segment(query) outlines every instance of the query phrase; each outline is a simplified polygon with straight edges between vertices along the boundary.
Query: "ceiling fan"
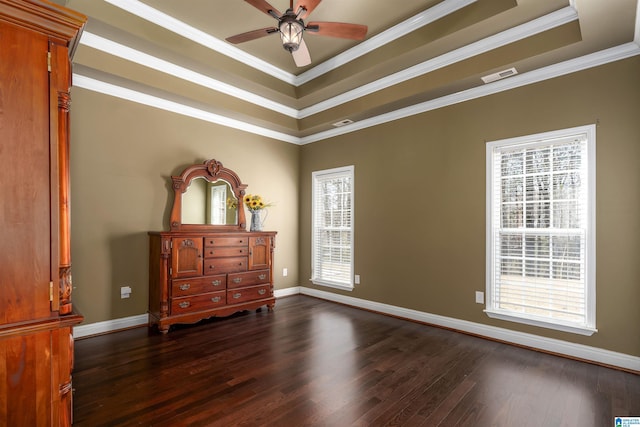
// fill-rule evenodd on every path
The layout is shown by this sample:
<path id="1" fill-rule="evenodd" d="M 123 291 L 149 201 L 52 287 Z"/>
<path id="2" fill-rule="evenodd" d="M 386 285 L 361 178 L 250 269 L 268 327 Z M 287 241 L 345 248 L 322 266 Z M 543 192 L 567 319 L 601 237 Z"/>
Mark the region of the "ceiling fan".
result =
<path id="1" fill-rule="evenodd" d="M 290 0 L 290 7 L 282 14 L 265 0 L 244 0 L 261 11 L 275 18 L 278 22 L 277 27 L 269 27 L 243 33 L 226 38 L 228 42 L 235 44 L 242 43 L 276 33 L 280 33 L 283 47 L 292 54 L 295 63 L 299 68 L 311 64 L 310 54 L 302 36 L 304 32 L 326 36 L 358 40 L 364 39 L 367 32 L 367 26 L 363 25 L 337 22 L 311 22 L 305 24 L 304 19 L 317 7 L 321 0 L 297 0 L 294 8 L 294 1 Z"/>

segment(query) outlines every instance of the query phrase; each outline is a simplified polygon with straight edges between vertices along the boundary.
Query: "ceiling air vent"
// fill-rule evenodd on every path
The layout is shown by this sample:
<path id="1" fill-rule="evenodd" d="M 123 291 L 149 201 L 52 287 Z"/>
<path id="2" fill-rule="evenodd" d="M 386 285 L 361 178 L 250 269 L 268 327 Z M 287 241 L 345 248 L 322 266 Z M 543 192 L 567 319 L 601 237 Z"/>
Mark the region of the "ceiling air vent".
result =
<path id="1" fill-rule="evenodd" d="M 489 75 L 482 77 L 482 81 L 483 80 L 485 84 L 489 83 L 509 77 L 518 74 L 517 70 L 516 69 L 512 67 L 512 68 L 505 70 Z"/>
<path id="2" fill-rule="evenodd" d="M 341 127 L 350 124 L 354 123 L 354 121 L 349 119 L 344 119 L 344 120 L 334 123 L 333 124 L 334 127 Z"/>

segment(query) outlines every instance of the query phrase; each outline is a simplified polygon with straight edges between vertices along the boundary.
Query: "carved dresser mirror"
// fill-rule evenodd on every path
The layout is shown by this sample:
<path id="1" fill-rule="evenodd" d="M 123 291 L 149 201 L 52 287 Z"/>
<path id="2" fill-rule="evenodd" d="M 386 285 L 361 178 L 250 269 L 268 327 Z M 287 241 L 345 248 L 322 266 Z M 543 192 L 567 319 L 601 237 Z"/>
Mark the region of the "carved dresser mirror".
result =
<path id="1" fill-rule="evenodd" d="M 242 203 L 247 185 L 242 183 L 236 173 L 230 169 L 224 167 L 221 162 L 212 159 L 200 164 L 189 166 L 178 176 L 172 176 L 174 195 L 174 199 L 170 219 L 170 231 L 244 231 L 246 226 L 245 213 Z"/>

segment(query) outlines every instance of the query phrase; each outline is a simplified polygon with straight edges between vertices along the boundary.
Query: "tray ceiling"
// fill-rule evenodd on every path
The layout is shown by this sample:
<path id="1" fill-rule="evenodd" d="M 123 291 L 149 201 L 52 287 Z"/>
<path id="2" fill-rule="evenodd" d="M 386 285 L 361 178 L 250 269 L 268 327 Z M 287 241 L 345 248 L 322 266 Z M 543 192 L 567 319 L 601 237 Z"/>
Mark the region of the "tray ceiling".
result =
<path id="1" fill-rule="evenodd" d="M 539 81 L 640 53 L 636 0 L 405 0 L 401 2 L 373 2 L 369 0 L 323 0 L 306 21 L 339 21 L 368 25 L 367 39 L 359 42 L 309 34 L 303 35 L 312 57 L 312 65 L 299 69 L 282 46 L 277 34 L 233 46 L 223 39 L 235 34 L 276 25 L 276 20 L 241 0 L 177 2 L 173 0 L 63 0 L 59 2 L 90 17 L 74 59 L 74 85 L 293 143 L 306 143 L 512 87 Z M 482 77 L 514 67 L 518 74 L 486 85 Z M 282 12 L 290 6 L 287 0 L 273 0 L 269 3 Z M 333 124 L 348 119 L 355 122 L 336 129 Z"/>

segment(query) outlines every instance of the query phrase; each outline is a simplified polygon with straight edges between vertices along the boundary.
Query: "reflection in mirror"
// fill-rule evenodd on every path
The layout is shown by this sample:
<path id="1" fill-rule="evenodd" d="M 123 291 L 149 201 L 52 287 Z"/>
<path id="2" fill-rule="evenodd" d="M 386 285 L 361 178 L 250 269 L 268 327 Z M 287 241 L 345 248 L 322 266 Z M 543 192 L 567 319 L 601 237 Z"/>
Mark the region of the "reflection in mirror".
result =
<path id="1" fill-rule="evenodd" d="M 207 183 L 206 223 L 214 225 L 232 225 L 237 223 L 237 212 L 238 202 L 231 188 L 230 184 L 223 180 L 219 180 L 212 183 Z"/>
<path id="2" fill-rule="evenodd" d="M 193 179 L 187 190 L 182 195 L 182 216 L 181 220 L 182 224 L 236 225 L 238 220 L 237 214 L 238 202 L 230 184 L 224 180 L 219 180 L 211 183 L 202 177 Z"/>

